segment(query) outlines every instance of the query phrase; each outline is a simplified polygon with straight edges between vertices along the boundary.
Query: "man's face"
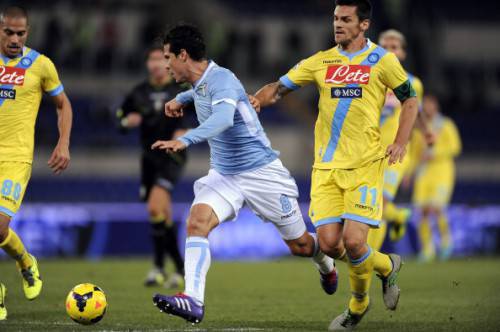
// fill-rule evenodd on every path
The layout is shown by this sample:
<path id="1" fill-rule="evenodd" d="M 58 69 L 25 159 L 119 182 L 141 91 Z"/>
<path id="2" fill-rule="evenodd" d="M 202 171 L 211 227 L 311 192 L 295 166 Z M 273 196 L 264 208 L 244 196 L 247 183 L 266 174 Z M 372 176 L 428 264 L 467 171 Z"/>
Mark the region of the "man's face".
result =
<path id="1" fill-rule="evenodd" d="M 146 64 L 149 75 L 151 77 L 160 79 L 168 75 L 167 66 L 167 61 L 164 56 L 163 51 L 159 50 L 154 50 L 149 53 Z"/>
<path id="2" fill-rule="evenodd" d="M 181 51 L 181 53 L 177 56 L 172 52 L 170 50 L 170 44 L 166 44 L 164 47 L 164 57 L 166 60 L 166 68 L 171 75 L 177 83 L 181 83 L 186 82 L 187 78 L 187 65 L 185 59 L 185 51 Z"/>
<path id="3" fill-rule="evenodd" d="M 439 112 L 439 106 L 436 98 L 432 96 L 425 96 L 423 99 L 423 110 L 426 116 L 431 119 Z"/>
<path id="4" fill-rule="evenodd" d="M 369 24 L 369 20 L 365 20 L 360 22 L 356 12 L 356 6 L 336 6 L 334 13 L 334 30 L 335 42 L 340 45 L 345 46 L 349 44 L 361 34 L 368 29 Z"/>
<path id="5" fill-rule="evenodd" d="M 4 21 L 0 23 L 0 49 L 3 54 L 8 57 L 15 57 L 22 53 L 22 50 L 25 44 L 28 34 L 28 27 L 26 18 L 18 18 L 4 17 Z"/>
<path id="6" fill-rule="evenodd" d="M 406 57 L 406 53 L 402 46 L 401 40 L 395 37 L 384 37 L 380 42 L 380 46 L 387 50 L 388 51 L 393 52 L 400 61 L 404 61 Z"/>

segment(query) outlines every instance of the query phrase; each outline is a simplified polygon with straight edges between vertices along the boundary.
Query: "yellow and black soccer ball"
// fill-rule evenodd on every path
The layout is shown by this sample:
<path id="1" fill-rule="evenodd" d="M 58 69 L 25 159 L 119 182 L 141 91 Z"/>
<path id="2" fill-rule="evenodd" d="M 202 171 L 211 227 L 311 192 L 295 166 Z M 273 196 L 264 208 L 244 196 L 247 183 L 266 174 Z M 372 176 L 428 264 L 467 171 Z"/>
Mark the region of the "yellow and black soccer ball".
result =
<path id="1" fill-rule="evenodd" d="M 70 291 L 66 299 L 66 310 L 71 319 L 79 324 L 88 325 L 94 324 L 100 321 L 106 313 L 107 305 L 106 297 L 102 289 L 95 285 L 90 283 L 84 283 L 76 286 Z"/>

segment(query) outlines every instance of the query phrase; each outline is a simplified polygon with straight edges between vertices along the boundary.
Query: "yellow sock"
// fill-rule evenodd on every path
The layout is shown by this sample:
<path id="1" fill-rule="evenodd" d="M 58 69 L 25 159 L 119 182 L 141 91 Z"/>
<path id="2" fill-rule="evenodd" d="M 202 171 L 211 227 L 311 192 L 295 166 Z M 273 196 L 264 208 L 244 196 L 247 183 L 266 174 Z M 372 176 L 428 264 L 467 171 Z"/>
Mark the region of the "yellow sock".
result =
<path id="1" fill-rule="evenodd" d="M 393 265 L 391 260 L 389 256 L 378 251 L 374 250 L 373 249 L 373 253 L 374 271 L 375 271 L 380 275 L 386 277 L 390 274 L 393 268 Z"/>
<path id="2" fill-rule="evenodd" d="M 380 250 L 383 244 L 384 240 L 386 236 L 387 228 L 387 223 L 383 221 L 382 220 L 378 229 L 374 228 L 370 228 L 368 235 L 367 242 L 370 247 L 375 250 Z"/>
<path id="3" fill-rule="evenodd" d="M 349 269 L 349 277 L 351 293 L 352 293 L 349 303 L 349 310 L 355 314 L 363 314 L 369 305 L 369 295 L 368 295 L 372 277 L 372 273 L 374 268 L 374 259 L 373 261 L 374 253 L 369 246 L 367 253 L 358 259 L 351 259 L 348 265 Z"/>
<path id="4" fill-rule="evenodd" d="M 389 221 L 399 224 L 401 224 L 405 223 L 409 216 L 410 212 L 410 210 L 406 208 L 400 208 L 396 206 L 393 202 L 389 201 L 387 201 L 384 206 L 383 211 L 383 219 Z"/>
<path id="5" fill-rule="evenodd" d="M 421 245 L 421 252 L 425 255 L 429 257 L 431 257 L 434 255 L 435 251 L 433 243 L 432 232 L 430 224 L 430 220 L 427 218 L 422 218 L 419 224 L 418 229 L 419 236 Z"/>
<path id="6" fill-rule="evenodd" d="M 22 269 L 25 269 L 31 266 L 33 263 L 31 258 L 27 252 L 21 240 L 17 234 L 13 230 L 9 228 L 9 233 L 4 241 L 0 243 L 0 247 L 11 257 L 17 261 Z"/>
<path id="7" fill-rule="evenodd" d="M 448 221 L 447 215 L 444 213 L 440 213 L 438 219 L 438 226 L 441 238 L 441 247 L 447 247 L 451 245 L 451 240 Z"/>

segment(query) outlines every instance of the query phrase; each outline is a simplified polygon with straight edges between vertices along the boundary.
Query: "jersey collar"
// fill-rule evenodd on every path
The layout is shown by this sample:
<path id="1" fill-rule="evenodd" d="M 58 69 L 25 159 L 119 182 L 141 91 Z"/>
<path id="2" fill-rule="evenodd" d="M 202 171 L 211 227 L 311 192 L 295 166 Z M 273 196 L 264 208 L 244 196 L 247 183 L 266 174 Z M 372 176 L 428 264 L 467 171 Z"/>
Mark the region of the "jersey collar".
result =
<path id="1" fill-rule="evenodd" d="M 214 62 L 215 61 L 209 60 L 209 62 L 208 66 L 202 75 L 199 80 L 197 80 L 193 86 L 193 87 L 195 90 L 206 77 L 210 70 L 211 70 L 218 65 Z"/>
<path id="2" fill-rule="evenodd" d="M 15 58 L 10 58 L 0 53 L 0 56 L 4 64 L 7 65 L 10 60 L 12 60 L 23 57 L 26 52 L 26 46 L 24 46 L 21 53 L 14 57 Z"/>
<path id="3" fill-rule="evenodd" d="M 367 43 L 364 48 L 363 48 L 360 50 L 353 53 L 349 53 L 345 51 L 343 51 L 338 45 L 337 48 L 338 52 L 343 55 L 349 58 L 350 61 L 356 56 L 368 50 L 372 45 L 372 44 L 369 38 L 367 38 Z"/>

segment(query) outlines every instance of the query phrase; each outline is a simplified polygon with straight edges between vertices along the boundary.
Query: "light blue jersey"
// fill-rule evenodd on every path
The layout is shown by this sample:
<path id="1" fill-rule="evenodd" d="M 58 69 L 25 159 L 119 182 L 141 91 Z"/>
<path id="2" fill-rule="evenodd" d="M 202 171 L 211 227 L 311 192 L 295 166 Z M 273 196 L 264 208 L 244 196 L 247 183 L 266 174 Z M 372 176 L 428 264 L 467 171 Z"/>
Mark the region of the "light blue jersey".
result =
<path id="1" fill-rule="evenodd" d="M 197 118 L 200 124 L 197 128 L 190 130 L 183 136 L 177 139 L 188 145 L 194 144 L 204 141 L 208 141 L 211 154 L 211 167 L 221 174 L 231 175 L 257 169 L 272 162 L 277 158 L 279 153 L 273 150 L 269 141 L 261 125 L 256 112 L 251 105 L 242 84 L 231 71 L 210 61 L 209 65 L 199 80 L 194 84 L 193 88 L 177 95 L 176 100 L 182 104 L 195 103 Z"/>

